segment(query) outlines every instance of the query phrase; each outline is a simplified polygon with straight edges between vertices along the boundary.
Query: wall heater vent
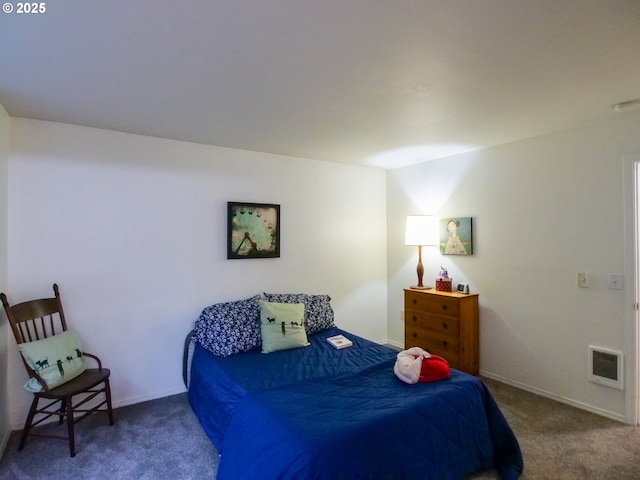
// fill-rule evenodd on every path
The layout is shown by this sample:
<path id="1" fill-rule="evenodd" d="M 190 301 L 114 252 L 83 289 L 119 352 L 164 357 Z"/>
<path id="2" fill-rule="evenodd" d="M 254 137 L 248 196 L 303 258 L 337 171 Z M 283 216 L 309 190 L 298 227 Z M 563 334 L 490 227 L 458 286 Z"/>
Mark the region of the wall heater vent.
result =
<path id="1" fill-rule="evenodd" d="M 605 386 L 622 390 L 623 388 L 623 356 L 622 352 L 615 351 L 595 346 L 589 346 L 589 381 L 600 384 Z"/>

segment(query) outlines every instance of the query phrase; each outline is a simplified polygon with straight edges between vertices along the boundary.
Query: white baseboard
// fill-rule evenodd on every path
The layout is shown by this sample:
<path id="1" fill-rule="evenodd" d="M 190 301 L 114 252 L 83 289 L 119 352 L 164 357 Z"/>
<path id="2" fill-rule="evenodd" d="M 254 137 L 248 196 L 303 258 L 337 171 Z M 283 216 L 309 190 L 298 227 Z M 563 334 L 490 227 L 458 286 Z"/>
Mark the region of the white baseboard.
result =
<path id="1" fill-rule="evenodd" d="M 118 408 L 145 402 L 162 398 L 186 392 L 186 388 L 183 386 L 180 388 L 176 388 L 141 396 L 128 398 L 124 399 L 120 399 L 116 401 L 113 401 L 113 408 Z"/>
<path id="2" fill-rule="evenodd" d="M 624 423 L 628 423 L 624 415 L 602 409 L 565 397 L 534 387 L 502 377 L 480 369 L 480 375 L 493 380 L 518 388 L 567 405 L 583 410 Z"/>
<path id="3" fill-rule="evenodd" d="M 389 345 L 394 347 L 400 350 L 404 350 L 404 345 L 403 343 L 392 340 L 385 340 L 385 341 L 380 343 L 384 344 Z"/>

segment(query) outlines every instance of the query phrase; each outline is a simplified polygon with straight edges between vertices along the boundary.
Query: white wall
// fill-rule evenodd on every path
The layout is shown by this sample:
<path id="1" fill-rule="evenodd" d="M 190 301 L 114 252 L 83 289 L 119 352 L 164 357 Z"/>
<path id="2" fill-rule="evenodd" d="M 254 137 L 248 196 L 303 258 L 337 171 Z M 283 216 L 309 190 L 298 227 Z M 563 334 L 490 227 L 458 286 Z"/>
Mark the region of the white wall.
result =
<path id="1" fill-rule="evenodd" d="M 376 341 L 386 340 L 386 223 L 385 172 L 379 169 L 356 167 L 153 138 L 60 124 L 12 118 L 9 163 L 9 255 L 8 284 L 12 302 L 50 295 L 52 282 L 59 283 L 67 317 L 85 340 L 87 351 L 98 353 L 111 370 L 115 405 L 129 404 L 182 391 L 181 364 L 183 339 L 202 309 L 214 302 L 245 298 L 263 291 L 323 293 L 331 294 L 338 325 Z M 282 206 L 281 259 L 226 260 L 226 201 L 278 203 Z M 11 342 L 9 355 L 11 422 L 17 428 L 22 424 L 30 396 L 20 388 L 26 379 L 15 345 Z"/>
<path id="2" fill-rule="evenodd" d="M 0 291 L 4 292 L 7 288 L 7 238 L 8 234 L 7 215 L 8 208 L 7 201 L 7 189 L 10 119 L 4 108 L 0 104 Z M 10 434 L 7 380 L 8 360 L 7 356 L 8 338 L 10 330 L 4 313 L 4 309 L 0 308 L 0 458 Z"/>
<path id="3" fill-rule="evenodd" d="M 625 392 L 593 384 L 588 381 L 588 345 L 594 345 L 625 351 L 625 324 L 631 305 L 625 305 L 623 292 L 607 289 L 609 272 L 624 272 L 623 153 L 640 152 L 640 115 L 626 113 L 571 130 L 388 172 L 388 274 L 389 338 L 402 343 L 402 289 L 415 282 L 416 248 L 402 246 L 405 215 L 415 213 L 433 213 L 441 217 L 472 217 L 474 224 L 474 256 L 447 256 L 431 251 L 425 254 L 425 277 L 429 280 L 436 275 L 442 263 L 448 267 L 454 282 L 470 282 L 472 291 L 480 293 L 480 365 L 482 373 L 621 420 L 625 418 Z M 587 289 L 577 288 L 576 273 L 587 271 L 590 285 Z"/>

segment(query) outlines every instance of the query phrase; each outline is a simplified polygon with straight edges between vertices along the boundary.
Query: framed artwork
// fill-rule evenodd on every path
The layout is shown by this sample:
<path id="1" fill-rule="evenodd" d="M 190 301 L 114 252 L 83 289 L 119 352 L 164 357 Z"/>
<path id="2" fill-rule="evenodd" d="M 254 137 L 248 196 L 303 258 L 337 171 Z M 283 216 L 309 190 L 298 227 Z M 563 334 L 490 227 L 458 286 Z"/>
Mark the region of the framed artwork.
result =
<path id="1" fill-rule="evenodd" d="M 472 223 L 472 217 L 460 217 L 458 218 L 445 218 L 440 220 L 439 230 L 440 232 L 440 253 L 446 255 L 469 255 L 473 254 Z"/>
<path id="2" fill-rule="evenodd" d="M 280 257 L 280 205 L 236 202 L 228 202 L 227 251 L 227 259 L 274 258 Z"/>

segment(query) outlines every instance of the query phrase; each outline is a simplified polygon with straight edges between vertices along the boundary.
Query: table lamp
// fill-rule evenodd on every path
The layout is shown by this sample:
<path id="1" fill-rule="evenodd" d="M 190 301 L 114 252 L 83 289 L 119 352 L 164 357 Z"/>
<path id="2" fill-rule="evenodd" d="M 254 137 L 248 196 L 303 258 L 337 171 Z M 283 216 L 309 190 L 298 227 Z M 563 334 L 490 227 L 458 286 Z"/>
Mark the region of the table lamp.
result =
<path id="1" fill-rule="evenodd" d="M 438 221 L 436 217 L 429 215 L 412 215 L 407 217 L 406 223 L 405 240 L 405 245 L 412 246 L 418 246 L 418 263 L 417 268 L 418 284 L 410 287 L 414 289 L 427 289 L 432 288 L 423 286 L 423 280 L 424 268 L 422 262 L 422 246 L 437 246 L 438 242 L 437 234 L 438 232 Z"/>

